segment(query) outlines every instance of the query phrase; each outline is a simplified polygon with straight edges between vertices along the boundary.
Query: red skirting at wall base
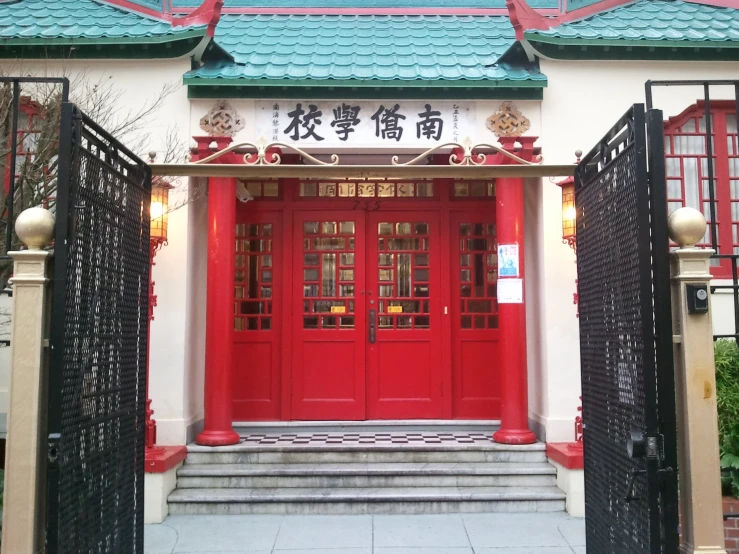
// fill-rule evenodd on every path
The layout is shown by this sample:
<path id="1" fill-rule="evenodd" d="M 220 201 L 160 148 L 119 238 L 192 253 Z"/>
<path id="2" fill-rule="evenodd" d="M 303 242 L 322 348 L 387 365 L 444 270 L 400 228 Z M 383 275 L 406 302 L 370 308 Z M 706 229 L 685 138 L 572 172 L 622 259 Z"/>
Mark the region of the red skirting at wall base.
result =
<path id="1" fill-rule="evenodd" d="M 548 443 L 546 446 L 546 454 L 548 458 L 568 469 L 584 469 L 584 461 L 582 443 Z"/>
<path id="2" fill-rule="evenodd" d="M 187 446 L 166 446 L 153 449 L 146 449 L 145 456 L 145 473 L 164 473 L 175 467 L 181 462 L 185 460 L 187 453 Z"/>

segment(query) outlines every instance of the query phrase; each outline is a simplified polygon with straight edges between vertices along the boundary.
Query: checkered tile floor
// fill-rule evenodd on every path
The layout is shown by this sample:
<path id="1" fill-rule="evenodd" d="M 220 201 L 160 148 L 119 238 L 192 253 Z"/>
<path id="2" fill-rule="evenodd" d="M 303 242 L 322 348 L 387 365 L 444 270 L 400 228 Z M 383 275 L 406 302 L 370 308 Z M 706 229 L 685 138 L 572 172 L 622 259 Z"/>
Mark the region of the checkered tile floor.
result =
<path id="1" fill-rule="evenodd" d="M 390 445 L 394 444 L 405 445 L 436 445 L 440 444 L 451 445 L 492 444 L 492 438 L 485 433 L 469 432 L 390 432 L 388 433 L 325 433 L 265 435 L 261 434 L 251 434 L 244 437 L 241 444 L 254 445 L 307 445 L 311 446 L 320 445 L 360 445 L 371 444 Z"/>

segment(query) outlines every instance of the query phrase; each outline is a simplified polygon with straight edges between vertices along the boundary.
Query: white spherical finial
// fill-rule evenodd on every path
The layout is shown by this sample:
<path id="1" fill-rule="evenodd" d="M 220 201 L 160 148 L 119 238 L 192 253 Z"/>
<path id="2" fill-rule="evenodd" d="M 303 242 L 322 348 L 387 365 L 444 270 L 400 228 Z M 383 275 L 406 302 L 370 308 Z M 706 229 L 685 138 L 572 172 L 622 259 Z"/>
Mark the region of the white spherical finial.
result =
<path id="1" fill-rule="evenodd" d="M 682 248 L 693 248 L 705 235 L 707 224 L 705 217 L 701 212 L 693 208 L 687 207 L 683 207 L 673 212 L 668 219 L 668 232 L 670 239 L 676 243 Z"/>
<path id="2" fill-rule="evenodd" d="M 16 219 L 15 228 L 16 234 L 24 244 L 26 244 L 29 250 L 39 250 L 49 244 L 54 236 L 55 222 L 55 216 L 49 211 L 40 207 L 33 207 L 23 211 Z"/>

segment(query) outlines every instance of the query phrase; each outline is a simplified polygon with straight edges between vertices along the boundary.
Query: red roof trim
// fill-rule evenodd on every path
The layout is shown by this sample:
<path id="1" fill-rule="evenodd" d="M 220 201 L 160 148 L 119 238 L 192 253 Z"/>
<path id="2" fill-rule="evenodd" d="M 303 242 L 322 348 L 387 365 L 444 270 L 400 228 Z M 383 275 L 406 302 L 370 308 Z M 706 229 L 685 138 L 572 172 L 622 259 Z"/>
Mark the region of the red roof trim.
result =
<path id="1" fill-rule="evenodd" d="M 257 15 L 263 14 L 278 15 L 396 15 L 401 16 L 405 15 L 412 16 L 424 15 L 461 16 L 503 16 L 509 14 L 508 10 L 501 8 L 366 8 L 285 8 L 259 7 L 234 7 L 232 8 L 225 8 L 221 11 L 226 14 L 234 14 Z M 560 12 L 556 9 L 539 9 L 538 14 L 554 16 Z M 175 8 L 173 13 L 189 13 L 186 8 Z"/>
<path id="2" fill-rule="evenodd" d="M 171 21 L 171 16 L 164 12 L 164 4 L 161 10 L 157 10 L 126 0 L 98 0 L 99 2 L 113 6 L 125 9 L 125 10 L 141 14 L 158 19 L 159 20 L 167 22 Z"/>
<path id="3" fill-rule="evenodd" d="M 684 0 L 684 1 L 697 4 L 713 6 L 714 7 L 719 7 L 739 9 L 739 0 Z"/>
<path id="4" fill-rule="evenodd" d="M 170 13 L 164 12 L 169 8 L 164 0 L 162 0 L 162 10 L 158 11 L 132 2 L 129 0 L 97 0 L 109 5 L 158 19 L 164 22 L 168 22 L 174 27 L 186 27 L 196 25 L 208 25 L 207 35 L 211 37 L 214 36 L 215 28 L 220 18 L 224 3 L 224 0 L 204 0 L 201 6 L 193 10 L 186 11 L 183 16 L 174 16 Z"/>
<path id="5" fill-rule="evenodd" d="M 207 33 L 210 37 L 214 36 L 215 28 L 220 18 L 224 4 L 224 0 L 205 0 L 202 5 L 184 17 L 176 17 L 172 18 L 172 27 L 199 25 L 208 25 L 208 29 Z"/>
<path id="6" fill-rule="evenodd" d="M 531 30 L 547 30 L 555 28 L 565 23 L 584 19 L 593 15 L 632 3 L 636 0 L 606 0 L 566 13 L 559 14 L 554 17 L 547 18 L 540 12 L 536 11 L 529 7 L 525 0 L 506 0 L 506 5 L 510 14 L 510 18 L 516 32 L 517 41 L 524 40 L 524 32 Z M 716 0 L 720 1 L 738 1 L 736 0 Z"/>

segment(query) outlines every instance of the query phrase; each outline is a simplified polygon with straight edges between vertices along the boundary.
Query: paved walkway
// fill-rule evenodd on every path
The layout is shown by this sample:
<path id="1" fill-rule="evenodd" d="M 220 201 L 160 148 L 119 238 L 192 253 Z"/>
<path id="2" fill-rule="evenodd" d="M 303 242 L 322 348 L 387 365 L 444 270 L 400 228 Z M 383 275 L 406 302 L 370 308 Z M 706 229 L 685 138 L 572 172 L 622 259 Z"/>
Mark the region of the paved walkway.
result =
<path id="1" fill-rule="evenodd" d="M 585 535 L 584 520 L 572 518 L 562 513 L 523 513 L 519 514 L 483 514 L 344 516 L 169 516 L 162 525 L 147 525 L 145 533 L 145 554 L 197 553 L 202 554 L 320 554 L 585 554 Z"/>

